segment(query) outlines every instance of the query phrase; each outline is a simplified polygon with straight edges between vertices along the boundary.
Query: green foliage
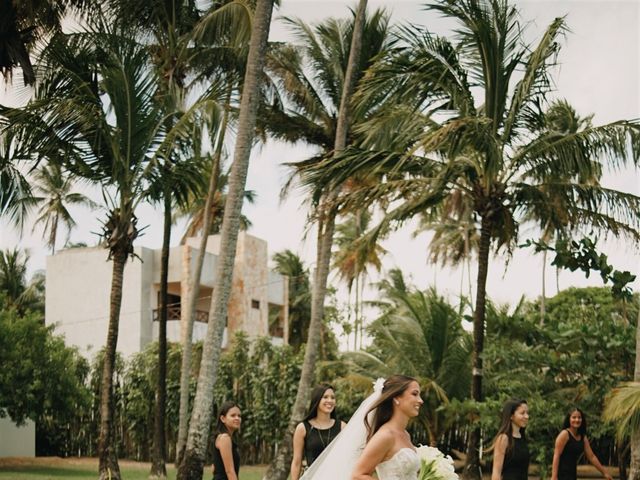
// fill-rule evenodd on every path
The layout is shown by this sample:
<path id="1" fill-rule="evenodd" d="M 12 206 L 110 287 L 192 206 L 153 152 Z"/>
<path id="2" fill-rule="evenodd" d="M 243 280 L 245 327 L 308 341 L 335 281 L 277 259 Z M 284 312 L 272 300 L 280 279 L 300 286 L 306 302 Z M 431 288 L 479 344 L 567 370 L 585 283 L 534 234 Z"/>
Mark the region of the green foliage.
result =
<path id="1" fill-rule="evenodd" d="M 589 437 L 595 452 L 603 463 L 611 463 L 609 447 L 612 443 L 613 433 L 612 426 L 600 420 L 605 398 L 619 382 L 632 379 L 635 353 L 634 336 L 635 326 L 626 320 L 630 313 L 635 314 L 639 306 L 637 296 L 631 305 L 615 298 L 609 288 L 570 288 L 547 300 L 547 310 L 544 325 L 539 325 L 539 310 L 536 302 L 523 302 L 512 313 L 491 306 L 487 316 L 487 343 L 484 359 L 487 398 L 476 417 L 467 419 L 479 420 L 487 440 L 493 437 L 497 427 L 500 405 L 509 397 L 526 398 L 529 403 L 531 418 L 528 433 L 534 458 L 542 467 L 544 475 L 551 462 L 555 437 L 562 427 L 562 421 L 570 406 L 578 405 L 588 417 Z"/>
<path id="2" fill-rule="evenodd" d="M 571 271 L 582 270 L 588 279 L 592 271 L 598 271 L 604 283 L 612 282 L 612 292 L 615 297 L 626 300 L 632 300 L 632 290 L 628 285 L 636 279 L 636 275 L 629 272 L 616 270 L 608 261 L 608 257 L 604 253 L 599 253 L 596 247 L 597 240 L 585 237 L 578 241 L 562 238 L 557 241 L 555 247 L 551 247 L 544 242 L 536 242 L 529 239 L 522 247 L 535 246 L 536 253 L 545 250 L 555 251 L 556 255 L 551 264 Z"/>
<path id="3" fill-rule="evenodd" d="M 45 327 L 41 322 L 38 315 L 31 313 L 21 316 L 14 310 L 1 305 L 0 310 L 0 397 L 0 417 L 9 416 L 14 422 L 21 424 L 28 419 L 49 424 L 55 421 L 61 424 L 72 421 L 77 410 L 86 406 L 89 396 L 84 384 L 88 373 L 88 365 L 78 354 L 76 350 L 66 347 L 62 338 L 53 334 L 53 327 Z"/>

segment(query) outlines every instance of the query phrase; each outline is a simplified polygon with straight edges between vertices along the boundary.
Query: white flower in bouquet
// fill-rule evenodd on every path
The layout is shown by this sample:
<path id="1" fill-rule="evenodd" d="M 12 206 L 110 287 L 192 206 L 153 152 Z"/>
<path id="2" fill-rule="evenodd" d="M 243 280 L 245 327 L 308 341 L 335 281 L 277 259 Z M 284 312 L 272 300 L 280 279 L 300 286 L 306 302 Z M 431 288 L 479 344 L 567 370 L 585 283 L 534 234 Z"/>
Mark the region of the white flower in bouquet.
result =
<path id="1" fill-rule="evenodd" d="M 421 445 L 416 450 L 421 462 L 421 468 L 418 476 L 418 480 L 458 480 L 458 476 L 455 472 L 452 457 L 445 455 L 438 449 L 433 447 Z"/>

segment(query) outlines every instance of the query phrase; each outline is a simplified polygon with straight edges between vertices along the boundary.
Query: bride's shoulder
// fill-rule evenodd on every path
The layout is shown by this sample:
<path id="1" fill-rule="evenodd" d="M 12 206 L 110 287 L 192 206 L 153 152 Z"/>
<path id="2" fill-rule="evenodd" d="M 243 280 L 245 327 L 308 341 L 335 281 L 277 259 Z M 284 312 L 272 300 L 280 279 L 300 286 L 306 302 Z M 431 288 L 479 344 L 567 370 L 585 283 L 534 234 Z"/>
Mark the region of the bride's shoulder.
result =
<path id="1" fill-rule="evenodd" d="M 385 428 L 384 424 L 371 438 L 369 442 L 374 442 L 379 445 L 384 445 L 391 446 L 395 441 L 396 434 L 389 428 Z"/>

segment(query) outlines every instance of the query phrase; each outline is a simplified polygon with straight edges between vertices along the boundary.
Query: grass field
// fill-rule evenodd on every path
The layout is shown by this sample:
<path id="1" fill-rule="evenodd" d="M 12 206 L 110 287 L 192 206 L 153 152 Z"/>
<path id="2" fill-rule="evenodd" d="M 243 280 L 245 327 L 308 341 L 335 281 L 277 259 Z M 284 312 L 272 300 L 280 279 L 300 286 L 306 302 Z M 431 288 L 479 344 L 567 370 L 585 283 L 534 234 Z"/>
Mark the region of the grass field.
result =
<path id="1" fill-rule="evenodd" d="M 97 476 L 98 460 L 93 458 L 71 458 L 65 459 L 54 457 L 39 457 L 37 458 L 0 458 L 0 480 L 61 480 L 65 479 L 74 480 L 95 480 Z M 122 461 L 119 463 L 123 480 L 147 480 L 151 464 L 128 461 Z M 265 470 L 263 466 L 242 466 L 239 480 L 260 480 Z M 168 465 L 168 479 L 175 480 L 176 472 L 172 465 Z M 202 479 L 210 479 L 212 475 L 208 466 Z"/>

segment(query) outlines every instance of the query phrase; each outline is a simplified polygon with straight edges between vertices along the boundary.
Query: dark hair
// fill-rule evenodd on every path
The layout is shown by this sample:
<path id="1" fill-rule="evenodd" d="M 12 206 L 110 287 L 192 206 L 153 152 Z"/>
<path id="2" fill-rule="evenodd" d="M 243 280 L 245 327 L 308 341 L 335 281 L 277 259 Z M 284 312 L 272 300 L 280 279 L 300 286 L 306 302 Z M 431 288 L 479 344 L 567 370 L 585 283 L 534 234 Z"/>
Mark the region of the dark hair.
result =
<path id="1" fill-rule="evenodd" d="M 587 432 L 587 420 L 586 416 L 582 410 L 575 406 L 570 408 L 568 412 L 565 417 L 563 424 L 563 429 L 568 429 L 570 426 L 570 419 L 571 415 L 575 412 L 580 412 L 582 419 L 581 425 L 578 429 L 578 434 L 582 436 L 582 437 L 586 436 Z"/>
<path id="2" fill-rule="evenodd" d="M 226 433 L 227 434 L 232 435 L 222 421 L 220 416 L 226 416 L 231 409 L 235 407 L 240 409 L 239 405 L 233 401 L 225 401 L 221 406 L 218 412 L 216 425 L 214 433 L 216 438 L 217 435 Z"/>
<path id="3" fill-rule="evenodd" d="M 501 414 L 500 426 L 496 435 L 492 443 L 487 452 L 492 452 L 498 439 L 501 434 L 505 434 L 507 436 L 508 442 L 507 448 L 505 453 L 511 451 L 514 445 L 514 439 L 512 430 L 511 417 L 521 405 L 527 405 L 527 400 L 512 398 L 504 403 Z M 523 438 L 525 438 L 525 428 L 521 428 L 520 432 Z"/>
<path id="4" fill-rule="evenodd" d="M 335 392 L 335 389 L 329 384 L 322 383 L 315 387 L 311 394 L 311 396 L 308 413 L 304 419 L 304 421 L 309 421 L 317 416 L 317 410 L 322 399 L 326 391 L 330 389 Z M 334 408 L 329 416 L 334 419 L 336 418 L 336 409 Z"/>
<path id="5" fill-rule="evenodd" d="M 389 421 L 393 413 L 393 399 L 403 394 L 412 382 L 417 382 L 417 380 L 411 377 L 403 375 L 393 375 L 385 380 L 381 396 L 369 409 L 365 415 L 364 421 L 367 431 L 367 441 L 379 430 L 382 425 Z M 370 426 L 368 418 L 370 412 L 374 412 L 372 424 Z"/>

